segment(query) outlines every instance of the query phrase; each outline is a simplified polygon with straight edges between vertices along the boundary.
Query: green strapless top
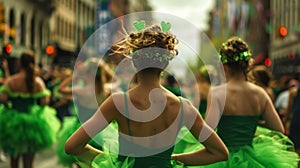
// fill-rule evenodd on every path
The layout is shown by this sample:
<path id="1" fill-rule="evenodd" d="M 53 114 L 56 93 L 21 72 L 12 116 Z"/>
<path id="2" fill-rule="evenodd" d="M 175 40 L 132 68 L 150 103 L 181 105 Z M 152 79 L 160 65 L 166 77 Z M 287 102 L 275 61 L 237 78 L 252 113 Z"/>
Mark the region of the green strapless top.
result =
<path id="1" fill-rule="evenodd" d="M 50 96 L 50 91 L 45 89 L 45 90 L 31 94 L 29 93 L 14 92 L 7 87 L 7 86 L 4 86 L 0 87 L 0 93 L 4 92 L 8 94 L 8 101 L 10 105 L 10 109 L 11 108 L 15 109 L 21 112 L 28 112 L 28 111 L 32 105 L 38 104 L 38 99 L 43 97 Z"/>
<path id="2" fill-rule="evenodd" d="M 260 118 L 260 116 L 231 116 L 233 115 L 227 116 L 226 115 L 221 117 L 218 127 L 218 131 L 217 132 L 220 137 L 223 141 L 227 147 L 236 147 L 248 145 L 252 146 L 252 140 L 253 140 L 257 125 Z"/>

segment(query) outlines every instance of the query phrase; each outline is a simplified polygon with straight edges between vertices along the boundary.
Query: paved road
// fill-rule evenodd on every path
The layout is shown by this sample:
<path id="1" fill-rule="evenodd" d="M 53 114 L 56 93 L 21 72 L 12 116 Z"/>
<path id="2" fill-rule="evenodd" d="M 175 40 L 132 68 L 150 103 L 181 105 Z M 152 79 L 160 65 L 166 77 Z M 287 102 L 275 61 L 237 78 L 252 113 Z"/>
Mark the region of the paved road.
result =
<path id="1" fill-rule="evenodd" d="M 36 154 L 34 165 L 35 168 L 65 168 L 62 166 L 57 164 L 57 158 L 55 154 L 55 147 L 53 147 L 50 149 L 44 150 Z M 9 159 L 8 157 L 6 162 L 0 162 L 0 168 L 9 168 Z M 20 165 L 22 165 L 21 162 L 20 160 Z M 22 168 L 22 166 L 20 167 Z"/>

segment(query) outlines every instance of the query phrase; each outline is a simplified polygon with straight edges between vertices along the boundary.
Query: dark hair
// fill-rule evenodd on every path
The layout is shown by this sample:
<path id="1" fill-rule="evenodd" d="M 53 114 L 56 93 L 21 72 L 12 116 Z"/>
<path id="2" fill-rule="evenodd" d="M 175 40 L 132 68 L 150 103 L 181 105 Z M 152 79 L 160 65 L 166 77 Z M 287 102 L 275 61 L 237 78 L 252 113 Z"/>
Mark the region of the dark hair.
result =
<path id="1" fill-rule="evenodd" d="M 177 49 L 175 49 L 175 45 L 178 44 L 178 41 L 174 35 L 170 33 L 166 32 L 162 32 L 161 27 L 157 25 L 153 25 L 146 28 L 140 32 L 131 33 L 128 37 L 116 44 L 113 48 L 113 53 L 120 53 L 125 56 L 132 59 L 134 64 L 138 70 L 149 69 L 146 67 L 150 67 L 164 69 L 170 60 L 175 57 L 178 53 Z"/>
<path id="2" fill-rule="evenodd" d="M 233 70 L 233 73 L 237 71 L 242 71 L 246 77 L 247 70 L 248 71 L 250 56 L 251 56 L 249 47 L 248 46 L 245 41 L 237 37 L 233 37 L 229 39 L 221 46 L 220 52 L 221 60 L 224 64 L 228 65 L 229 68 Z M 243 53 L 247 53 L 247 57 L 243 57 L 242 55 Z"/>
<path id="3" fill-rule="evenodd" d="M 176 83 L 177 82 L 174 76 L 169 74 L 167 77 L 168 84 L 171 86 L 174 86 Z"/>
<path id="4" fill-rule="evenodd" d="M 254 66 L 251 70 L 248 75 L 248 79 L 254 83 L 260 86 L 265 87 L 269 86 L 269 83 L 272 79 L 273 78 L 271 73 L 265 66 L 261 65 L 256 65 L 258 66 Z"/>
<path id="5" fill-rule="evenodd" d="M 29 51 L 25 51 L 21 56 L 20 60 L 20 64 L 21 68 L 23 68 L 26 72 L 26 77 L 25 79 L 26 85 L 28 92 L 33 93 L 34 91 L 34 86 L 35 72 L 34 68 L 35 62 L 35 57 L 34 53 Z"/>

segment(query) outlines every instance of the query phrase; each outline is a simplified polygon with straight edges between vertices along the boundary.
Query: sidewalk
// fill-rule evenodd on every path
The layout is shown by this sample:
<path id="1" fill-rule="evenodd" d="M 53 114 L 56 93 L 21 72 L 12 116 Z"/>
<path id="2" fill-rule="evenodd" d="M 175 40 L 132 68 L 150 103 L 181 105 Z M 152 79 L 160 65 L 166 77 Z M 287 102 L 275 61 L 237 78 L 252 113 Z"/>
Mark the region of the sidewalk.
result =
<path id="1" fill-rule="evenodd" d="M 57 158 L 55 152 L 55 147 L 52 147 L 52 148 L 45 150 L 42 151 L 36 154 L 34 163 L 34 167 L 39 168 L 65 168 L 62 166 L 57 164 Z M 9 157 L 5 158 L 7 159 L 6 162 L 0 162 L 0 168 L 8 168 L 10 167 L 9 162 L 10 162 Z M 20 160 L 20 168 L 22 168 L 22 160 Z"/>

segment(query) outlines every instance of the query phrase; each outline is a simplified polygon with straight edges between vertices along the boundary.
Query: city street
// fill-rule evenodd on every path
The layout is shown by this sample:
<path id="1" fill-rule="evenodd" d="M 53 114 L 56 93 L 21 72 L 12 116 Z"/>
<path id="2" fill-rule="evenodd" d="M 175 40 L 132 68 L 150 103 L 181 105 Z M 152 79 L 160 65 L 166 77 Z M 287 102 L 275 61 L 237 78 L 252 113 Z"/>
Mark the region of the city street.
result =
<path id="1" fill-rule="evenodd" d="M 55 146 L 54 146 L 50 149 L 44 150 L 36 154 L 34 165 L 34 167 L 39 168 L 63 168 L 63 166 L 57 164 L 57 158 L 55 154 Z M 7 157 L 5 162 L 0 162 L 0 168 L 9 168 L 9 157 Z M 20 159 L 20 167 L 22 168 L 22 163 Z"/>
<path id="2" fill-rule="evenodd" d="M 260 0 L 130 0 L 0 0 L 0 168 L 65 168 L 90 167 L 94 168 L 129 167 L 147 168 L 160 167 L 174 168 L 187 166 L 223 168 L 241 167 L 280 168 L 300 168 L 300 1 Z M 19 157 L 11 158 L 3 153 L 5 148 L 6 153 Z"/>

